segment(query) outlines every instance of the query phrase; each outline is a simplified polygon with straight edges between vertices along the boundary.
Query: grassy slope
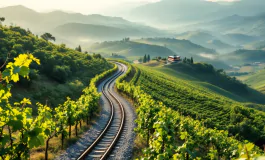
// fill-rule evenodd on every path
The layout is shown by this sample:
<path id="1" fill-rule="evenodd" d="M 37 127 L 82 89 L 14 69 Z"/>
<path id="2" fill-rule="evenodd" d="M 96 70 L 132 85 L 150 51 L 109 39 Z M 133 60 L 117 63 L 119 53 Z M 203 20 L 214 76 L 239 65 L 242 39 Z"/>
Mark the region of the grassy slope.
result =
<path id="1" fill-rule="evenodd" d="M 264 92 L 265 90 L 265 70 L 261 70 L 256 73 L 248 76 L 244 81 L 245 83 L 258 90 Z"/>
<path id="2" fill-rule="evenodd" d="M 265 102 L 263 99 L 265 98 L 265 95 L 262 94 L 255 90 L 248 88 L 247 89 L 248 94 L 241 94 L 237 92 L 239 91 L 231 90 L 229 91 L 223 88 L 220 88 L 223 86 L 218 86 L 213 83 L 211 83 L 216 81 L 216 77 L 210 74 L 197 74 L 191 71 L 192 70 L 184 69 L 187 67 L 183 66 L 179 66 L 175 64 L 176 65 L 160 66 L 162 65 L 154 67 L 150 68 L 153 69 L 160 72 L 168 75 L 177 79 L 179 79 L 187 81 L 200 88 L 206 89 L 214 94 L 220 95 L 239 102 L 249 102 L 254 103 L 258 102 L 259 103 L 264 104 Z M 144 66 L 148 66 L 149 69 L 150 67 L 148 64 Z M 209 80 L 212 79 L 211 81 Z"/>

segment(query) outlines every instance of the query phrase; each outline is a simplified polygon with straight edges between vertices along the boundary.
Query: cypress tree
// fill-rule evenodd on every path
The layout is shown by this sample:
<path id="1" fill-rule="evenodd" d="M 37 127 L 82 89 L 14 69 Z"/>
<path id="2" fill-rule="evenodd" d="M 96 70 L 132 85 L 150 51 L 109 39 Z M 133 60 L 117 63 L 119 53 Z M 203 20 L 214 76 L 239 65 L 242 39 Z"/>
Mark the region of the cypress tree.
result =
<path id="1" fill-rule="evenodd" d="M 193 58 L 192 56 L 191 58 L 191 64 L 193 64 L 194 63 Z"/>
<path id="2" fill-rule="evenodd" d="M 81 46 L 80 45 L 74 50 L 81 52 L 82 52 Z"/>
<path id="3" fill-rule="evenodd" d="M 185 64 L 187 62 L 187 58 L 185 57 L 183 61 Z"/>
<path id="4" fill-rule="evenodd" d="M 146 63 L 147 61 L 147 56 L 145 55 L 143 59 L 143 63 Z"/>
<path id="5" fill-rule="evenodd" d="M 151 58 L 150 60 L 150 55 L 148 54 L 147 61 L 150 62 Z"/>

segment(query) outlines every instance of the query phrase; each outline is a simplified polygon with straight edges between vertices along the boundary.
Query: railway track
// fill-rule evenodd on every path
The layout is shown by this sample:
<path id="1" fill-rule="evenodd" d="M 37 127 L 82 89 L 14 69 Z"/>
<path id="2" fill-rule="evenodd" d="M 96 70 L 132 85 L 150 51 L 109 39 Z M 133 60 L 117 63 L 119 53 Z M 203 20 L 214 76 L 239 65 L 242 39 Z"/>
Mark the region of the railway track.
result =
<path id="1" fill-rule="evenodd" d="M 100 160 L 107 159 L 111 152 L 114 148 L 123 130 L 125 121 L 125 113 L 124 108 L 122 104 L 119 100 L 110 90 L 110 85 L 121 75 L 125 72 L 125 68 L 124 64 L 116 63 L 121 69 L 120 70 L 115 76 L 107 81 L 106 82 L 102 87 L 102 92 L 103 94 L 106 98 L 111 107 L 110 114 L 108 121 L 106 125 L 94 142 L 78 157 L 78 160 L 93 159 L 98 159 Z"/>

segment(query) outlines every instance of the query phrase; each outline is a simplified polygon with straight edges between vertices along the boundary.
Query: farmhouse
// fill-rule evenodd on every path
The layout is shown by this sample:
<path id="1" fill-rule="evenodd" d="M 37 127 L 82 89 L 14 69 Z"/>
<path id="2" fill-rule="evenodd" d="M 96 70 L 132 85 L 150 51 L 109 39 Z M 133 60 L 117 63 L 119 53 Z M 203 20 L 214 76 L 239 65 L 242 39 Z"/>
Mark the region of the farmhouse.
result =
<path id="1" fill-rule="evenodd" d="M 177 62 L 181 61 L 181 57 L 179 56 L 173 55 L 175 56 L 169 56 L 168 59 L 169 64 L 170 63 Z"/>

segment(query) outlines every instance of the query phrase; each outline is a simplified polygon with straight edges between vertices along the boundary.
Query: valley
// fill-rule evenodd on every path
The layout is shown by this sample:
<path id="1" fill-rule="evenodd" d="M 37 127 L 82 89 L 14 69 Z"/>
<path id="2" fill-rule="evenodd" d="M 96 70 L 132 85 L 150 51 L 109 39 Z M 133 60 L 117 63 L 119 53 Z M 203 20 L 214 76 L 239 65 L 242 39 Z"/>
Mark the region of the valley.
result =
<path id="1" fill-rule="evenodd" d="M 128 0 L 106 1 L 100 0 L 92 2 L 82 0 L 58 2 L 48 0 L 44 3 L 22 0 L 13 0 L 0 3 L 0 160 L 27 159 L 38 160 L 65 159 L 159 159 L 190 160 L 200 159 L 263 160 L 265 155 L 265 16 L 263 0 L 212 1 L 204 0 L 153 0 L 139 1 Z"/>

